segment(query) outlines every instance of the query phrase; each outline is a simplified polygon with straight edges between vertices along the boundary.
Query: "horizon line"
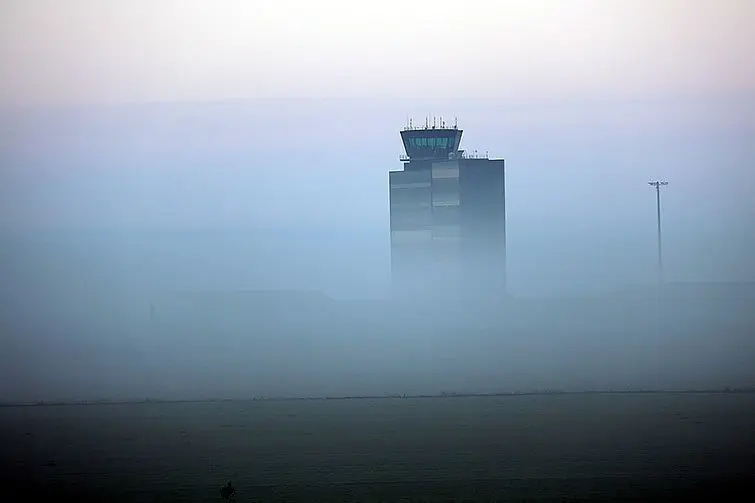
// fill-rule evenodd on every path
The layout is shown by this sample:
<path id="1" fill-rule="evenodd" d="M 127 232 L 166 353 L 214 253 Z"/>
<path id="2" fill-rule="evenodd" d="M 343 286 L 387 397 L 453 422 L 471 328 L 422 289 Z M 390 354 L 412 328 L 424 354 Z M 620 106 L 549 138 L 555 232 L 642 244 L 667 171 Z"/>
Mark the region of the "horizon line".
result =
<path id="1" fill-rule="evenodd" d="M 645 389 L 633 390 L 629 389 L 563 390 L 545 390 L 479 393 L 469 392 L 443 392 L 428 394 L 404 394 L 398 393 L 379 395 L 344 395 L 302 396 L 258 396 L 247 398 L 206 398 L 184 399 L 162 399 L 156 398 L 131 399 L 57 400 L 40 400 L 32 402 L 20 401 L 0 402 L 0 407 L 30 407 L 65 406 L 122 405 L 152 404 L 203 403 L 269 401 L 304 401 L 400 399 L 465 398 L 536 396 L 603 394 L 628 395 L 653 394 L 755 394 L 755 385 L 750 386 L 714 388 L 708 389 Z"/>

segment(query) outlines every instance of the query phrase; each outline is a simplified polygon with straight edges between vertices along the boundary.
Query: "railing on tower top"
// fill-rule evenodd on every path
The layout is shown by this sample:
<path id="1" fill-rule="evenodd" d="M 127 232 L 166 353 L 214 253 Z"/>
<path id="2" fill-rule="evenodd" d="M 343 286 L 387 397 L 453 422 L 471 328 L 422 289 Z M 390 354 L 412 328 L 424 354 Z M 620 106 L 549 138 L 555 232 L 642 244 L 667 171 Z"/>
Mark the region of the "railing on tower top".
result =
<path id="1" fill-rule="evenodd" d="M 487 151 L 484 153 L 479 153 L 476 151 L 471 152 L 473 153 L 463 152 L 459 155 L 454 156 L 449 158 L 449 160 L 458 159 L 489 159 L 489 154 Z M 399 161 L 410 161 L 411 157 L 405 154 L 399 154 Z"/>

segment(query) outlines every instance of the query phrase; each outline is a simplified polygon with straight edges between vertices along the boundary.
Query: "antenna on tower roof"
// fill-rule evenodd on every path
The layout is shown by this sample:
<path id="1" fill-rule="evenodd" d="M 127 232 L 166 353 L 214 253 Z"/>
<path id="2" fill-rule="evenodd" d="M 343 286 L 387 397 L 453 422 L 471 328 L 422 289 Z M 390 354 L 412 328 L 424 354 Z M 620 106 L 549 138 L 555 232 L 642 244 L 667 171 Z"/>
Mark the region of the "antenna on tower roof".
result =
<path id="1" fill-rule="evenodd" d="M 456 115 L 454 118 L 454 129 L 458 129 L 458 121 Z"/>

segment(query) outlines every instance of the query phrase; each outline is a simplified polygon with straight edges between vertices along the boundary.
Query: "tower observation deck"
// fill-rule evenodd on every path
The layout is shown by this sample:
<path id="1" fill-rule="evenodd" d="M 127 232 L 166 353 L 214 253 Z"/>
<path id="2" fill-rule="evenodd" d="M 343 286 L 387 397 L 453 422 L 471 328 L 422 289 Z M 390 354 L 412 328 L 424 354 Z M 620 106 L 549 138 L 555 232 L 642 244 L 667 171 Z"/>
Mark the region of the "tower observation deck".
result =
<path id="1" fill-rule="evenodd" d="M 409 126 L 400 132 L 406 155 L 402 156 L 402 160 L 422 161 L 423 160 L 447 160 L 455 158 L 459 153 L 459 148 L 463 132 L 462 130 L 455 127 L 451 128 L 442 127 L 438 128 L 427 126 L 424 128 L 416 128 Z"/>

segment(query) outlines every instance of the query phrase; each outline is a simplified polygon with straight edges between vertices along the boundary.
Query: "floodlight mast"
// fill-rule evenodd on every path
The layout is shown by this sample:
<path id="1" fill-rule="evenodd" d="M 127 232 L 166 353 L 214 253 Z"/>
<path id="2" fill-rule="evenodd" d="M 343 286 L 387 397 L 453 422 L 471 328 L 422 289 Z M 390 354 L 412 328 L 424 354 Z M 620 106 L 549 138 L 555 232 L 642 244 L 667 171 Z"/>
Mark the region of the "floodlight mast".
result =
<path id="1" fill-rule="evenodd" d="M 648 184 L 656 189 L 657 227 L 657 265 L 658 281 L 660 285 L 663 281 L 664 277 L 663 272 L 662 237 L 661 218 L 661 210 L 660 187 L 668 185 L 667 181 L 656 180 L 654 181 L 649 181 Z"/>

